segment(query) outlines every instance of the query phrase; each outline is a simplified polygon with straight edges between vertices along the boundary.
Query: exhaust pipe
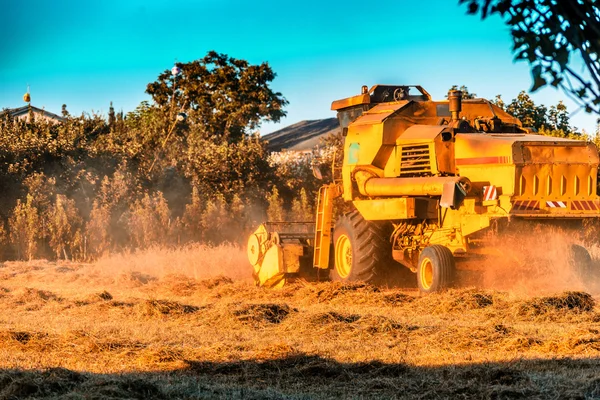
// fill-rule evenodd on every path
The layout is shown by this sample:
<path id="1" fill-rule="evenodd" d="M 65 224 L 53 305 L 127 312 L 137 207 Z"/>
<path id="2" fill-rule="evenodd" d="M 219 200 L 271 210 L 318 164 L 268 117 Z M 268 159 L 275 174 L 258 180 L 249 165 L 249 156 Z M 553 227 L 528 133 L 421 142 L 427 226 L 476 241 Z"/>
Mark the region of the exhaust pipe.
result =
<path id="1" fill-rule="evenodd" d="M 462 91 L 458 90 L 451 90 L 448 92 L 449 108 L 449 112 L 450 110 L 452 121 L 456 121 L 460 119 L 460 113 L 462 109 Z"/>
<path id="2" fill-rule="evenodd" d="M 375 197 L 420 196 L 441 196 L 440 206 L 450 208 L 458 208 L 471 188 L 471 183 L 469 179 L 465 177 L 438 177 L 434 176 L 430 177 L 390 178 L 380 178 L 365 170 L 358 170 L 354 174 L 360 194 L 364 196 Z"/>

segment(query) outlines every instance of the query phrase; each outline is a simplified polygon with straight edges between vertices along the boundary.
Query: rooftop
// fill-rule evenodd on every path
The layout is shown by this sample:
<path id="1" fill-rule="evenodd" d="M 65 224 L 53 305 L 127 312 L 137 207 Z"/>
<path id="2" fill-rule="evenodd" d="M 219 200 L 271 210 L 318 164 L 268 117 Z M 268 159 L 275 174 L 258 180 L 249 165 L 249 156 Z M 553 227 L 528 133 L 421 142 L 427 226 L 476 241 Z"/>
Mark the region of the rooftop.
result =
<path id="1" fill-rule="evenodd" d="M 22 107 L 10 109 L 5 109 L 0 112 L 0 117 L 8 113 L 14 118 L 16 118 L 28 114 L 30 109 L 35 113 L 44 117 L 56 120 L 61 122 L 65 120 L 65 118 L 56 114 L 47 111 L 31 105 L 27 105 Z"/>

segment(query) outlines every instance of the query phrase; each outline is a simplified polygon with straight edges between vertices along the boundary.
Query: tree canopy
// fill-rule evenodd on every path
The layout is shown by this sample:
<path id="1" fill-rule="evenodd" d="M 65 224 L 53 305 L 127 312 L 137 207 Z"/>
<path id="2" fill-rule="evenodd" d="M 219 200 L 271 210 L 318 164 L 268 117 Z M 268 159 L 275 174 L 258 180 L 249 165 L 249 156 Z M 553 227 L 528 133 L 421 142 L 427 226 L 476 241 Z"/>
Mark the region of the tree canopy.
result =
<path id="1" fill-rule="evenodd" d="M 468 4 L 468 14 L 480 14 L 482 19 L 494 14 L 499 14 L 510 28 L 514 44 L 513 51 L 516 60 L 526 60 L 530 65 L 533 82 L 531 92 L 550 84 L 560 88 L 576 102 L 584 107 L 586 111 L 600 114 L 600 66 L 598 55 L 600 48 L 600 12 L 594 0 L 570 0 L 566 1 L 548 0 L 459 0 L 459 4 Z M 584 68 L 583 72 L 577 72 L 570 62 L 574 53 L 580 55 Z"/>
<path id="2" fill-rule="evenodd" d="M 561 100 L 555 105 L 551 105 L 549 108 L 542 104 L 538 106 L 525 91 L 521 91 L 509 104 L 505 104 L 500 95 L 492 102 L 520 120 L 524 126 L 533 128 L 539 132 L 546 132 L 551 131 L 554 136 L 559 136 L 580 135 L 576 127 L 570 126 L 569 114 L 566 106 Z"/>
<path id="3" fill-rule="evenodd" d="M 187 112 L 190 124 L 201 125 L 207 137 L 218 136 L 233 142 L 241 138 L 250 131 L 257 128 L 263 120 L 278 122 L 287 113 L 282 109 L 288 103 L 281 93 L 273 91 L 269 85 L 276 75 L 266 61 L 259 65 L 252 65 L 245 60 L 236 59 L 210 50 L 204 58 L 186 63 L 176 63 L 177 70 L 166 70 L 158 76 L 156 81 L 148 84 L 146 92 L 151 95 L 157 105 L 174 113 Z"/>
<path id="4" fill-rule="evenodd" d="M 471 93 L 467 87 L 468 86 L 462 85 L 460 87 L 457 85 L 452 85 L 449 91 L 458 90 L 462 91 L 462 99 L 473 99 L 477 98 L 477 94 L 475 93 Z M 448 97 L 447 95 L 444 97 Z"/>
<path id="5" fill-rule="evenodd" d="M 577 128 L 571 126 L 567 106 L 560 100 L 558 104 L 550 106 L 549 108 L 544 105 L 537 105 L 525 91 L 521 91 L 509 104 L 506 104 L 500 94 L 491 102 L 521 120 L 524 126 L 534 128 L 537 132 L 546 131 L 552 131 L 555 136 L 580 135 L 576 132 Z M 467 86 L 463 85 L 452 85 L 449 90 L 461 90 L 463 99 L 473 99 L 478 96 L 474 93 L 470 92 Z"/>

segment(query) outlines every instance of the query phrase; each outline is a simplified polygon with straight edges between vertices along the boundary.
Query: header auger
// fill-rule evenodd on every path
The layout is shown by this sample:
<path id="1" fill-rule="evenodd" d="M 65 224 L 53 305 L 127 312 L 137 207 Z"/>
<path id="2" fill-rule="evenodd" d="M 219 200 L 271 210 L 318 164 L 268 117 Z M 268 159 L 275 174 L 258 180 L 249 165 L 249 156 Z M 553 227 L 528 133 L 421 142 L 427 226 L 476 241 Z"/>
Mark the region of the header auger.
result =
<path id="1" fill-rule="evenodd" d="M 415 273 L 419 289 L 426 293 L 442 290 L 452 284 L 457 270 L 486 268 L 485 256 L 494 253 L 484 238 L 491 225 L 500 230 L 510 221 L 521 220 L 579 228 L 584 220 L 600 218 L 600 199 L 597 194 L 598 152 L 593 144 L 582 141 L 536 135 L 523 128 L 520 121 L 485 99 L 463 100 L 461 91 L 450 91 L 447 100 L 436 101 L 420 86 L 398 85 L 376 85 L 369 89 L 364 85 L 359 95 L 333 102 L 344 138 L 341 180 L 324 185 L 320 190 L 314 224 L 262 224 L 249 239 L 248 252 L 258 285 L 281 286 L 289 279 L 298 276 L 345 281 L 385 282 L 388 271 L 404 267 Z M 580 246 L 573 245 L 572 258 L 584 281 L 591 270 L 589 253 Z M 333 200 L 339 196 L 351 211 L 333 220 Z"/>

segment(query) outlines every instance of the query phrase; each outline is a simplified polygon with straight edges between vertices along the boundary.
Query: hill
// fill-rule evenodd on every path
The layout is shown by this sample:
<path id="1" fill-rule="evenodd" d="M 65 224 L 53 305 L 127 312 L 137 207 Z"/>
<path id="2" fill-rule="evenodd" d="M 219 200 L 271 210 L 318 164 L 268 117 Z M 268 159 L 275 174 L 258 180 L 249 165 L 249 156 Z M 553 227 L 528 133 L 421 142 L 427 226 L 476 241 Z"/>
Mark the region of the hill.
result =
<path id="1" fill-rule="evenodd" d="M 311 120 L 305 120 L 266 135 L 262 137 L 269 142 L 268 147 L 271 151 L 279 151 L 283 150 L 302 151 L 310 150 L 320 143 L 320 139 L 326 137 L 328 134 L 336 132 L 340 129 L 337 118 L 327 118 L 329 119 Z"/>

